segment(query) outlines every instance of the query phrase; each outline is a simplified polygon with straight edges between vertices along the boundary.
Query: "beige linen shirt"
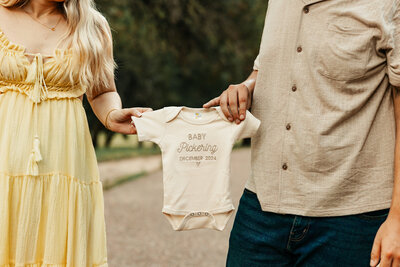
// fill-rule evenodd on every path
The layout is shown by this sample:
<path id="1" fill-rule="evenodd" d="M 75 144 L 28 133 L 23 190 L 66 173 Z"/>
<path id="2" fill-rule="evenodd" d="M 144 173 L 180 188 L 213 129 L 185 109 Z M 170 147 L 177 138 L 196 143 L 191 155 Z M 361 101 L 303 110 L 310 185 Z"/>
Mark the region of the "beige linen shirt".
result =
<path id="1" fill-rule="evenodd" d="M 268 211 L 309 216 L 335 216 L 361 213 L 390 207 L 393 186 L 395 135 L 394 107 L 391 86 L 400 86 L 400 0 L 337 0 L 333 1 L 299 0 L 270 0 L 259 53 L 254 65 L 258 73 L 253 99 L 252 114 L 261 120 L 260 129 L 252 141 L 252 173 L 246 184 L 247 188 L 257 193 L 262 209 Z"/>

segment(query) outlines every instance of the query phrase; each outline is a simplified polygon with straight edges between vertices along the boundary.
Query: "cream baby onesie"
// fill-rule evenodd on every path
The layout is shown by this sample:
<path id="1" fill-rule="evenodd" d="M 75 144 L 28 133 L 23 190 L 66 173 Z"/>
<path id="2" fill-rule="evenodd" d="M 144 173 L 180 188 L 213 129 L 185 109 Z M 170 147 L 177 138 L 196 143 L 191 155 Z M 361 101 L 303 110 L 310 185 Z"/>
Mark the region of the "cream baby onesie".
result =
<path id="1" fill-rule="evenodd" d="M 223 231 L 234 209 L 230 195 L 230 157 L 232 148 L 236 140 L 253 136 L 257 131 L 261 122 L 248 111 L 245 120 L 238 125 L 228 120 L 224 115 L 220 107 L 204 108 L 191 108 L 182 106 L 178 107 L 172 106 L 145 113 L 139 118 L 131 116 L 137 130 L 139 141 L 150 141 L 158 144 L 162 152 L 164 196 L 164 203 L 162 211 L 174 230 L 183 230 L 207 228 Z"/>

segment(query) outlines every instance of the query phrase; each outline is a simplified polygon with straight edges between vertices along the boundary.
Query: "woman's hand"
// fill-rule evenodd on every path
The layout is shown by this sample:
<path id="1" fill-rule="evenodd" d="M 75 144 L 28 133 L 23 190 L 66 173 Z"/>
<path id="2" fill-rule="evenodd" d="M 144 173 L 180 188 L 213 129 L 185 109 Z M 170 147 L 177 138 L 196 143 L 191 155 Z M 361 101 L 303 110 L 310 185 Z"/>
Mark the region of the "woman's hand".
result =
<path id="1" fill-rule="evenodd" d="M 110 112 L 107 121 L 107 128 L 112 131 L 119 133 L 126 134 L 136 134 L 137 132 L 135 127 L 133 123 L 132 122 L 131 116 L 140 117 L 142 113 L 147 112 L 153 110 L 150 108 L 143 108 L 137 107 L 139 108 L 127 108 L 114 110 Z"/>
<path id="2" fill-rule="evenodd" d="M 377 266 L 379 260 L 380 260 L 379 267 L 383 267 L 400 266 L 400 218 L 398 215 L 394 216 L 390 216 L 390 213 L 386 220 L 380 227 L 376 235 L 371 253 L 371 262 L 370 266 Z"/>
<path id="3" fill-rule="evenodd" d="M 221 95 L 211 100 L 202 106 L 205 108 L 208 108 L 214 106 L 220 105 L 221 109 L 226 117 L 231 121 L 235 121 L 238 124 L 245 119 L 246 111 L 251 105 L 252 97 L 252 93 L 247 86 L 243 84 L 230 85 L 225 91 L 223 91 Z"/>

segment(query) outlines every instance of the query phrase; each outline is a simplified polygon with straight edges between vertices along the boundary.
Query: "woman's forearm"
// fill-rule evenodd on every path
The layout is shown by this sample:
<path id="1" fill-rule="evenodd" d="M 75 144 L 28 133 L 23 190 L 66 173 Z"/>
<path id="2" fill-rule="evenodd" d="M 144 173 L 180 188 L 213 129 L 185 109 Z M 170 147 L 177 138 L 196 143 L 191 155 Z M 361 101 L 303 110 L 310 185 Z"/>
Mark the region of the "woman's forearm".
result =
<path id="1" fill-rule="evenodd" d="M 110 91 L 101 94 L 90 100 L 89 101 L 93 111 L 98 119 L 102 122 L 103 125 L 107 127 L 105 124 L 106 117 L 109 111 L 113 109 L 121 109 L 122 107 L 122 102 L 120 97 L 117 91 Z"/>

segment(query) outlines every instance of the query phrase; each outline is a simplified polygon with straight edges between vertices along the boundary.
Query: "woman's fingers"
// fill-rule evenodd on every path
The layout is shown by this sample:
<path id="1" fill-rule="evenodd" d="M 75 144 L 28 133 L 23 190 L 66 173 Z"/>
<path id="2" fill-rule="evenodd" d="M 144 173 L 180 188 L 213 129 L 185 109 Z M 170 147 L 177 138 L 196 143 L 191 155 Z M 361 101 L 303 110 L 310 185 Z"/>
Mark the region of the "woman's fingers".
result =
<path id="1" fill-rule="evenodd" d="M 141 113 L 143 113 L 153 111 L 153 110 L 154 109 L 150 108 L 145 107 L 147 108 L 140 107 L 136 107 L 138 108 L 134 108 Z"/>

